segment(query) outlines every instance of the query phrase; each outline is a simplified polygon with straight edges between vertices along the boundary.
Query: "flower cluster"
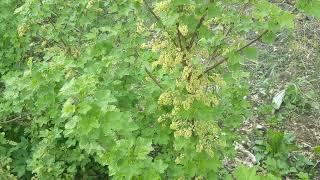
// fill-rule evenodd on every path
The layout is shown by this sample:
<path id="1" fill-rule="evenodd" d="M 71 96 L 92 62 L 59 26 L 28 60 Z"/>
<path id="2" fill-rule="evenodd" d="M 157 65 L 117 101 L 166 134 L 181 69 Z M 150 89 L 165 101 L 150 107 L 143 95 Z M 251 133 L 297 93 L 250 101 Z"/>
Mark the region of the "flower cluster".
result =
<path id="1" fill-rule="evenodd" d="M 19 26 L 17 30 L 18 32 L 19 37 L 21 37 L 27 32 L 28 28 L 29 27 L 25 24 L 21 24 L 23 25 Z"/>
<path id="2" fill-rule="evenodd" d="M 161 1 L 155 4 L 154 11 L 157 15 L 158 15 L 163 12 L 165 12 L 168 8 L 169 10 L 170 4 L 171 1 L 169 0 L 164 0 L 166 1 Z"/>
<path id="3" fill-rule="evenodd" d="M 166 50 L 162 49 L 158 61 L 153 62 L 151 66 L 155 67 L 159 65 L 165 70 L 167 70 L 170 72 L 172 72 L 177 66 L 178 65 L 182 63 L 182 61 L 184 61 L 185 56 L 183 52 L 181 52 L 179 48 L 175 48 L 177 49 L 172 49 Z M 155 50 L 156 49 L 161 49 L 166 44 L 158 44 L 158 45 L 151 47 Z"/>
<path id="4" fill-rule="evenodd" d="M 176 156 L 175 163 L 177 164 L 181 164 L 182 159 L 185 157 L 184 154 L 180 154 L 177 158 Z"/>
<path id="5" fill-rule="evenodd" d="M 211 27 L 214 22 L 214 18 L 212 18 L 205 20 L 203 23 L 203 25 L 209 28 L 210 30 L 211 28 Z"/>
<path id="6" fill-rule="evenodd" d="M 206 87 L 208 87 L 211 81 L 206 77 L 202 77 L 198 78 L 201 72 L 189 66 L 186 66 L 183 71 L 182 74 L 182 81 L 189 81 L 186 85 L 186 89 L 190 94 L 191 97 L 192 95 L 193 100 L 196 100 L 204 102 L 205 104 L 209 106 L 216 105 L 218 104 L 218 100 L 216 95 L 214 95 L 212 91 L 208 91 L 207 92 Z M 218 81 L 218 80 L 222 80 L 217 77 L 219 76 L 214 76 L 217 80 L 217 82 L 222 83 L 222 81 Z"/>
<path id="7" fill-rule="evenodd" d="M 160 38 L 156 38 L 150 43 L 151 45 L 151 50 L 154 52 L 158 52 L 162 50 L 169 45 L 167 40 L 163 40 Z"/>
<path id="8" fill-rule="evenodd" d="M 175 65 L 173 57 L 171 52 L 170 51 L 168 52 L 165 51 L 161 53 L 158 62 L 159 60 L 159 64 L 162 65 L 163 68 L 166 69 L 171 69 L 175 67 Z"/>
<path id="9" fill-rule="evenodd" d="M 179 28 L 179 30 L 182 35 L 183 36 L 187 36 L 188 32 L 188 26 L 186 25 L 179 25 L 178 30 Z"/>
<path id="10" fill-rule="evenodd" d="M 192 109 L 192 107 L 195 101 L 201 102 L 210 107 L 215 106 L 219 103 L 218 99 L 213 90 L 208 90 L 208 88 L 213 82 L 220 86 L 224 85 L 223 79 L 217 74 L 210 76 L 200 76 L 202 70 L 197 66 L 192 64 L 192 58 L 198 51 L 192 50 L 188 52 L 184 52 L 177 48 L 161 48 L 159 59 L 152 65 L 160 65 L 162 69 L 166 70 L 169 69 L 176 69 L 182 66 L 183 68 L 181 74 L 176 80 L 176 85 L 177 89 L 166 91 L 159 96 L 158 104 L 162 106 L 172 106 L 172 111 L 159 117 L 157 121 L 163 125 L 169 125 L 173 132 L 175 138 L 181 137 L 189 139 L 193 136 L 197 138 L 196 151 L 199 152 L 205 151 L 210 157 L 214 156 L 214 145 L 216 145 L 217 137 L 219 133 L 219 129 L 215 123 L 203 121 L 199 119 L 190 120 L 180 117 L 179 112 Z M 188 93 L 181 93 L 181 89 L 185 89 Z M 180 157 L 178 157 L 176 162 L 180 162 Z M 206 51 L 203 51 L 205 56 Z M 171 74 L 173 71 L 169 71 Z M 172 44 L 168 43 L 172 46 Z"/>
<path id="11" fill-rule="evenodd" d="M 95 0 L 89 0 L 86 6 L 87 9 L 90 9 L 93 5 L 95 2 Z"/>
<path id="12" fill-rule="evenodd" d="M 145 27 L 143 22 L 144 21 L 138 20 L 136 24 L 136 32 L 139 33 L 143 33 L 145 31 Z"/>
<path id="13" fill-rule="evenodd" d="M 219 86 L 225 86 L 226 84 L 226 83 L 222 77 L 218 74 L 214 74 L 209 77 Z"/>
<path id="14" fill-rule="evenodd" d="M 190 138 L 192 135 L 193 127 L 192 123 L 186 121 L 180 120 L 177 120 L 173 121 L 170 125 L 170 127 L 173 131 L 174 129 L 174 135 L 175 137 L 179 137 Z"/>
<path id="15" fill-rule="evenodd" d="M 201 180 L 206 179 L 202 176 L 197 176 L 196 175 L 195 180 Z"/>
<path id="16" fill-rule="evenodd" d="M 199 152 L 205 151 L 206 153 L 212 157 L 214 156 L 214 153 L 213 146 L 217 144 L 215 141 L 218 139 L 219 131 L 219 129 L 216 123 L 212 121 L 196 121 L 194 125 L 195 130 L 195 134 L 198 136 L 199 140 L 199 141 L 196 147 L 196 151 Z"/>
<path id="17" fill-rule="evenodd" d="M 165 92 L 161 94 L 158 100 L 158 104 L 161 105 L 172 105 L 173 99 L 173 94 L 170 92 Z"/>
<path id="18" fill-rule="evenodd" d="M 189 13 L 190 13 L 194 12 L 196 8 L 195 9 L 195 5 L 185 5 L 184 10 Z"/>

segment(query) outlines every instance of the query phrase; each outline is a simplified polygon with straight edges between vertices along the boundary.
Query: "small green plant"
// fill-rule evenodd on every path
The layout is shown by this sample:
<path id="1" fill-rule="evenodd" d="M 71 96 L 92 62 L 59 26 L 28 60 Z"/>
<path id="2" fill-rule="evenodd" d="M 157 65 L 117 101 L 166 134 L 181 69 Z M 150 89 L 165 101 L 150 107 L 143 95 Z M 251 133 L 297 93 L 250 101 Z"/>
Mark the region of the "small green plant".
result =
<path id="1" fill-rule="evenodd" d="M 284 99 L 285 105 L 285 106 L 288 110 L 292 110 L 301 113 L 308 113 L 313 108 L 318 108 L 318 103 L 313 101 L 316 96 L 314 90 L 309 90 L 308 93 L 303 93 L 300 87 L 299 88 L 299 84 L 294 83 L 290 83 L 292 84 L 289 84 L 286 90 L 286 95 Z M 303 84 L 300 85 L 303 86 Z"/>
<path id="2" fill-rule="evenodd" d="M 316 146 L 314 149 L 314 152 L 318 155 L 320 155 L 320 146 Z"/>
<path id="3" fill-rule="evenodd" d="M 270 173 L 264 174 L 264 175 L 260 173 L 260 174 L 257 173 L 257 169 L 253 167 L 252 168 L 241 165 L 240 166 L 236 168 L 233 174 L 234 178 L 237 180 L 281 180 L 281 178 L 279 177 L 277 177 Z M 231 177 L 230 180 L 232 179 Z"/>
<path id="4" fill-rule="evenodd" d="M 298 153 L 294 153 L 297 148 L 294 144 L 294 137 L 290 134 L 284 133 L 279 131 L 269 130 L 265 136 L 261 134 L 261 138 L 256 140 L 253 149 L 258 160 L 260 164 L 260 166 L 268 172 L 278 177 L 291 176 L 298 176 L 299 173 L 308 173 L 312 174 L 312 172 L 308 172 L 313 164 L 310 160 L 307 159 L 303 156 Z"/>
<path id="5" fill-rule="evenodd" d="M 264 119 L 265 119 L 268 124 L 268 125 L 272 126 L 276 126 L 280 124 L 283 120 L 283 114 L 281 113 L 276 112 L 273 105 L 271 104 L 264 104 L 260 106 L 259 105 L 258 111 L 258 115 Z"/>

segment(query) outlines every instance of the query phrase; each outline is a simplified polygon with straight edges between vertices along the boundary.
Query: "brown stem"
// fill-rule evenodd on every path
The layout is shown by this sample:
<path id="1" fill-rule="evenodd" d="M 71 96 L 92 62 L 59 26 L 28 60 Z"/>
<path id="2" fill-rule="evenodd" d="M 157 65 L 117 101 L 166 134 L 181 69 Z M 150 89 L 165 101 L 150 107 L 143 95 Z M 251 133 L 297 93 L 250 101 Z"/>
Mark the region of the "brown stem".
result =
<path id="1" fill-rule="evenodd" d="M 143 1 L 145 6 L 146 6 L 148 11 L 152 14 L 157 21 L 162 24 L 162 22 L 160 18 L 161 17 L 158 17 L 152 9 L 147 2 L 148 1 L 143 0 L 145 1 Z"/>
<path id="2" fill-rule="evenodd" d="M 70 47 L 68 47 L 65 41 L 61 38 L 59 38 L 63 45 L 67 50 L 67 52 L 71 53 L 71 51 Z M 55 31 L 58 32 L 58 31 L 54 23 L 54 21 L 53 23 L 51 18 L 50 17 L 49 22 L 52 26 Z M 40 0 L 40 5 L 43 6 L 44 5 L 42 0 Z M 53 13 L 54 16 L 58 16 L 57 15 Z"/>
<path id="3" fill-rule="evenodd" d="M 160 89 L 164 89 L 163 88 L 160 84 L 156 79 L 146 67 L 145 70 L 147 74 L 153 81 Z"/>
<path id="4" fill-rule="evenodd" d="M 182 62 L 182 64 L 184 67 L 187 66 L 186 55 L 186 53 L 183 53 Z"/>
<path id="5" fill-rule="evenodd" d="M 61 38 L 59 38 L 59 39 L 63 45 L 67 50 L 67 52 L 71 54 L 71 48 L 69 47 L 68 46 L 66 42 Z M 52 26 L 54 30 L 58 32 L 58 31 L 54 23 L 50 20 L 49 21 L 49 22 Z"/>
<path id="6" fill-rule="evenodd" d="M 230 26 L 226 32 L 225 32 L 224 36 L 226 37 L 231 33 L 233 26 L 231 26 L 231 28 Z"/>
<path id="7" fill-rule="evenodd" d="M 211 56 L 210 57 L 209 62 L 210 62 L 214 59 L 220 55 L 220 53 L 217 53 L 220 48 L 221 48 L 222 44 L 220 44 L 216 46 L 212 52 Z M 224 33 L 225 38 L 226 37 L 231 33 L 232 27 L 232 26 L 225 32 Z"/>
<path id="8" fill-rule="evenodd" d="M 4 121 L 0 121 L 0 124 L 6 124 L 19 121 L 25 118 L 26 117 L 28 116 L 26 115 L 22 116 L 16 117 L 15 118 L 8 120 Z"/>
<path id="9" fill-rule="evenodd" d="M 204 21 L 207 14 L 207 12 L 208 8 L 205 9 L 205 14 L 201 17 L 195 29 L 195 30 L 192 35 L 189 45 L 187 47 L 188 50 L 192 48 L 193 45 L 199 29 L 201 26 L 203 22 Z"/>
<path id="10" fill-rule="evenodd" d="M 241 48 L 236 51 L 237 52 L 239 52 L 248 47 L 257 41 L 262 38 L 262 36 L 266 34 L 268 31 L 269 30 L 266 30 L 254 39 Z"/>
<path id="11" fill-rule="evenodd" d="M 179 29 L 179 23 L 176 24 L 177 34 L 179 45 L 181 50 L 183 50 L 181 38 L 181 33 Z"/>
<path id="12" fill-rule="evenodd" d="M 202 76 L 210 71 L 221 64 L 229 59 L 230 58 L 226 57 L 225 58 L 218 60 L 217 63 L 213 64 L 213 65 L 208 67 L 203 73 L 198 76 L 198 78 L 201 78 Z M 267 30 L 266 30 L 254 39 L 252 40 L 248 43 L 239 49 L 235 51 L 238 52 L 239 52 L 243 50 L 251 45 L 257 41 L 261 38 L 263 38 L 261 37 L 269 31 Z"/>
<path id="13" fill-rule="evenodd" d="M 163 23 L 160 17 L 156 15 L 152 8 L 151 8 L 146 0 L 143 1 L 147 9 L 153 16 L 160 25 L 169 35 L 171 40 L 174 44 L 176 47 L 177 45 L 175 41 L 172 37 L 173 37 L 169 31 L 167 31 L 167 29 L 165 25 Z"/>
<path id="14" fill-rule="evenodd" d="M 218 50 L 221 48 L 221 44 L 219 45 L 217 45 L 214 49 L 210 57 L 209 62 L 210 62 L 218 56 L 219 56 L 220 52 L 218 54 Z"/>

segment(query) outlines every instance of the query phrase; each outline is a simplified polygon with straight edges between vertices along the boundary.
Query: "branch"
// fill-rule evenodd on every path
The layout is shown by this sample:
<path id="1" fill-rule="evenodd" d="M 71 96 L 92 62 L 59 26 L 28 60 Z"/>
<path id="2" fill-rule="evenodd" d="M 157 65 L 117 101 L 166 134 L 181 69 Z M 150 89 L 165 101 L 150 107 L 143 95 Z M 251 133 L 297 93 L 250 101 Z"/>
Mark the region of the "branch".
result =
<path id="1" fill-rule="evenodd" d="M 257 41 L 262 38 L 262 36 L 266 34 L 268 31 L 269 30 L 266 30 L 257 37 L 241 48 L 236 51 L 237 52 L 239 52 L 248 47 Z"/>
<path id="2" fill-rule="evenodd" d="M 160 25 L 169 35 L 171 40 L 174 44 L 176 46 L 177 46 L 176 42 L 171 38 L 173 37 L 169 31 L 167 31 L 167 29 L 165 25 L 163 23 L 160 17 L 156 15 L 152 8 L 150 7 L 146 0 L 142 1 L 144 2 L 144 4 L 149 12 L 150 12 Z"/>
<path id="3" fill-rule="evenodd" d="M 222 44 L 220 44 L 216 46 L 213 51 L 211 55 L 210 56 L 209 63 L 211 61 L 220 55 L 220 53 L 217 53 L 220 48 L 221 48 Z M 229 28 L 228 29 L 224 34 L 225 38 L 230 34 L 232 30 L 232 26 Z"/>
<path id="4" fill-rule="evenodd" d="M 157 21 L 163 25 L 161 20 L 155 13 L 146 1 L 145 0 L 143 1 L 145 6 L 146 6 L 148 11 L 152 14 Z"/>
<path id="5" fill-rule="evenodd" d="M 182 46 L 181 37 L 181 33 L 179 29 L 179 23 L 177 23 L 176 26 L 178 39 L 179 45 L 181 50 L 182 50 Z"/>
<path id="6" fill-rule="evenodd" d="M 210 62 L 221 54 L 222 53 L 217 51 L 221 48 L 222 45 L 220 44 L 216 46 L 210 56 L 209 61 Z"/>
<path id="7" fill-rule="evenodd" d="M 233 26 L 230 26 L 228 30 L 225 32 L 224 36 L 227 37 L 231 32 L 233 28 Z M 233 25 L 233 24 L 234 23 L 230 24 Z"/>
<path id="8" fill-rule="evenodd" d="M 164 89 L 163 88 L 160 84 L 156 79 L 146 67 L 145 70 L 148 75 L 160 89 Z"/>
<path id="9" fill-rule="evenodd" d="M 6 124 L 19 121 L 23 119 L 29 115 L 25 115 L 23 116 L 15 117 L 15 118 L 8 120 L 4 121 L 0 121 L 0 124 Z"/>
<path id="10" fill-rule="evenodd" d="M 198 78 L 202 77 L 202 76 L 210 71 L 221 64 L 229 59 L 229 57 L 225 57 L 225 58 L 218 60 L 218 62 L 214 64 L 213 65 L 208 67 L 203 73 L 198 76 Z M 266 30 L 254 39 L 248 43 L 244 46 L 237 50 L 236 52 L 240 52 L 251 45 L 257 41 L 262 38 L 262 36 L 268 32 L 268 30 Z"/>
<path id="11" fill-rule="evenodd" d="M 203 22 L 204 21 L 207 14 L 206 12 L 200 19 L 195 29 L 195 30 L 192 35 L 189 45 L 187 47 L 188 50 L 192 48 L 190 47 L 192 47 L 194 42 L 199 29 L 201 26 Z M 209 9 L 207 8 L 204 10 L 206 11 Z"/>

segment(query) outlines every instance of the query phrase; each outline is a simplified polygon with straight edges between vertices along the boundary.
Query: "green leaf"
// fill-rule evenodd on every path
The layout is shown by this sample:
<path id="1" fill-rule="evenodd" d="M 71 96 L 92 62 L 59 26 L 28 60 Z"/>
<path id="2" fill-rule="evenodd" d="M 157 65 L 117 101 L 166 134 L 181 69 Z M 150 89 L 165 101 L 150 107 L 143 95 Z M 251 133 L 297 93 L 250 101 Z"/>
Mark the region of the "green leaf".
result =
<path id="1" fill-rule="evenodd" d="M 243 166 L 244 165 L 241 165 L 235 170 L 234 175 L 235 176 L 237 180 L 259 180 L 259 178 L 256 174 L 256 170 L 255 168 L 251 168 Z"/>
<path id="2" fill-rule="evenodd" d="M 73 103 L 73 102 L 72 98 L 70 98 L 64 103 L 62 111 L 62 117 L 69 117 L 75 112 L 76 108 L 76 107 Z"/>
<path id="3" fill-rule="evenodd" d="M 173 4 L 177 6 L 187 4 L 191 3 L 190 2 L 189 0 L 173 0 Z"/>
<path id="4" fill-rule="evenodd" d="M 309 175 L 307 173 L 303 172 L 299 172 L 297 175 L 298 176 L 300 180 L 309 180 Z"/>
<path id="5" fill-rule="evenodd" d="M 314 149 L 314 152 L 319 155 L 320 155 L 320 146 L 316 146 Z"/>
<path id="6" fill-rule="evenodd" d="M 135 151 L 136 158 L 142 160 L 147 159 L 148 155 L 153 149 L 152 145 L 152 141 L 148 139 L 146 139 L 139 137 L 136 142 Z"/>
<path id="7" fill-rule="evenodd" d="M 258 58 L 257 57 L 257 49 L 253 47 L 250 47 L 246 48 L 243 50 L 244 54 L 247 58 L 254 59 Z"/>
<path id="8" fill-rule="evenodd" d="M 65 129 L 71 129 L 75 128 L 77 124 L 79 121 L 79 117 L 77 116 L 73 116 L 75 117 L 72 117 L 70 121 L 68 121 L 65 125 Z"/>
<path id="9" fill-rule="evenodd" d="M 320 6 L 320 1 L 318 0 L 298 0 L 296 4 L 297 8 L 302 11 L 309 15 L 314 16 L 318 18 L 320 18 L 320 10 L 319 12 Z"/>
<path id="10" fill-rule="evenodd" d="M 86 103 L 82 103 L 78 105 L 78 110 L 77 111 L 81 114 L 88 114 L 86 113 L 92 109 L 92 106 L 90 104 Z"/>
<path id="11" fill-rule="evenodd" d="M 275 32 L 271 31 L 268 31 L 267 33 L 262 36 L 262 41 L 269 44 L 273 43 L 276 37 L 276 36 Z"/>
<path id="12" fill-rule="evenodd" d="M 217 16 L 221 14 L 221 10 L 219 6 L 218 7 L 216 3 L 210 3 L 209 7 L 208 8 L 208 18 L 212 18 Z"/>
<path id="13" fill-rule="evenodd" d="M 127 135 L 129 133 L 138 129 L 138 127 L 126 113 L 110 111 L 108 112 L 106 112 L 104 118 L 100 121 L 102 121 L 103 125 L 102 125 L 107 131 L 111 129 L 115 131 L 121 132 Z"/>
<path id="14" fill-rule="evenodd" d="M 112 104 L 118 101 L 116 99 L 111 93 L 111 91 L 106 89 L 107 90 L 100 90 L 96 92 L 96 104 L 100 107 L 102 112 L 112 111 L 115 110 L 115 106 L 113 105 Z"/>
<path id="15" fill-rule="evenodd" d="M 104 55 L 108 55 L 111 51 L 113 48 L 113 43 L 111 41 L 105 40 L 106 41 L 101 41 L 96 43 L 92 48 L 91 50 L 91 54 L 94 56 Z"/>
<path id="16" fill-rule="evenodd" d="M 294 27 L 294 16 L 292 14 L 288 13 L 285 13 L 279 16 L 281 17 L 278 18 L 278 22 L 279 22 L 281 28 L 286 28 L 293 29 Z"/>
<path id="17" fill-rule="evenodd" d="M 160 173 L 164 173 L 165 171 L 168 167 L 167 163 L 166 165 L 162 160 L 155 160 L 154 164 L 156 171 Z"/>
<path id="18" fill-rule="evenodd" d="M 240 55 L 238 54 L 240 53 L 231 53 L 228 55 L 230 64 L 236 68 L 234 71 L 235 73 L 237 68 L 238 71 L 239 70 L 240 70 L 239 64 L 244 61 L 244 58 Z"/>

